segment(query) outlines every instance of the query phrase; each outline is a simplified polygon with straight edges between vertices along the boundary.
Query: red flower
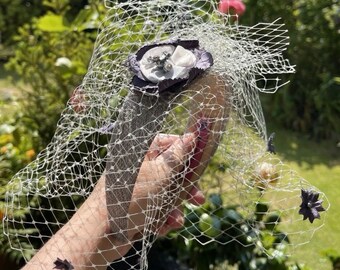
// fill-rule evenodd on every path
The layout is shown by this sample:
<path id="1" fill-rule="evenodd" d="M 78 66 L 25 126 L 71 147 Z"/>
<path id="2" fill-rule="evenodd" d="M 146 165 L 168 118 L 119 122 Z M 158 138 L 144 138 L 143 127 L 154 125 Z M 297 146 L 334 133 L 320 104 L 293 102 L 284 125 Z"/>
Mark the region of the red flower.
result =
<path id="1" fill-rule="evenodd" d="M 221 0 L 218 8 L 221 13 L 232 14 L 236 14 L 240 16 L 241 15 L 245 12 L 246 8 L 244 4 L 241 0 Z"/>

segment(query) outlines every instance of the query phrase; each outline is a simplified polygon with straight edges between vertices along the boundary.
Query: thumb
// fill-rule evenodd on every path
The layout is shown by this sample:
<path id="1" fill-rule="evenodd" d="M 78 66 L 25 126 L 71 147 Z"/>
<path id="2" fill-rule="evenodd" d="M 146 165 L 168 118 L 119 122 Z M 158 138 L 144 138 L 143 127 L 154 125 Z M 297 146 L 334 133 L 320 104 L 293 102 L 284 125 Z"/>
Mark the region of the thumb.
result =
<path id="1" fill-rule="evenodd" d="M 194 133 L 188 133 L 183 135 L 183 136 L 179 138 L 165 151 L 156 159 L 158 159 L 166 165 L 171 171 L 172 172 L 178 172 L 182 171 L 185 164 L 189 158 L 190 157 L 190 153 L 192 153 L 195 145 L 195 137 L 196 137 Z"/>

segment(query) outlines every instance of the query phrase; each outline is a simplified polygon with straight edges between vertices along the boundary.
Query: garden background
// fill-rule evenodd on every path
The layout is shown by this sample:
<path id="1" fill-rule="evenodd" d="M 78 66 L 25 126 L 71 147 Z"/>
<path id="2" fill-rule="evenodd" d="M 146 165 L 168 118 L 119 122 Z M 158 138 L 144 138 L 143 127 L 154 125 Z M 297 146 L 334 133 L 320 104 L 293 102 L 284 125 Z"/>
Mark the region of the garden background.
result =
<path id="1" fill-rule="evenodd" d="M 275 145 L 279 156 L 290 166 L 314 185 L 325 192 L 331 204 L 324 227 L 314 235 L 311 243 L 298 249 L 293 257 L 287 258 L 283 255 L 275 260 L 268 260 L 261 256 L 263 269 L 340 269 L 340 228 L 337 215 L 340 208 L 340 3 L 336 0 L 243 0 L 247 10 L 240 17 L 240 24 L 253 25 L 259 22 L 272 22 L 279 17 L 289 30 L 290 46 L 285 53 L 292 64 L 296 65 L 296 73 L 288 76 L 289 84 L 275 94 L 261 94 L 264 109 L 269 131 L 276 131 Z M 0 5 L 0 221 L 3 215 L 3 206 L 7 183 L 15 173 L 31 161 L 50 142 L 61 112 L 77 85 L 79 85 L 86 71 L 101 20 L 105 14 L 105 8 L 101 0 L 1 0 Z M 253 250 L 240 249 L 235 256 L 214 256 L 214 269 L 252 269 Z M 0 226 L 0 269 L 18 269 L 22 262 L 21 253 L 11 250 Z M 197 247 L 191 250 L 180 247 L 183 252 L 194 258 L 210 254 L 209 247 Z M 208 269 L 203 261 L 198 266 L 182 257 L 183 263 L 199 269 Z M 171 245 L 175 249 L 183 243 L 173 241 Z M 17 215 L 26 215 L 24 211 Z M 250 255 L 244 259 L 244 254 Z M 176 255 L 171 253 L 169 257 Z"/>

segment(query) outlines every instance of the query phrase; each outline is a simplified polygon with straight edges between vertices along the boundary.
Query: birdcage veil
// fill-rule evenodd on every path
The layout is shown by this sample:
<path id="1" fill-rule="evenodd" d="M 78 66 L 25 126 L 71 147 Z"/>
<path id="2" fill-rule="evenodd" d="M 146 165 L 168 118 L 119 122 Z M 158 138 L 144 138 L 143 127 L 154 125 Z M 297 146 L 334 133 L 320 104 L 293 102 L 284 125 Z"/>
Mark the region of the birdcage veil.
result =
<path id="1" fill-rule="evenodd" d="M 314 232 L 324 224 L 324 215 L 317 213 L 328 208 L 328 202 L 323 193 L 299 176 L 272 153 L 272 138 L 268 138 L 259 93 L 274 93 L 288 82 L 283 80 L 282 74 L 294 73 L 294 68 L 283 55 L 289 43 L 288 34 L 280 20 L 248 27 L 237 24 L 237 15 L 223 14 L 218 11 L 216 1 L 180 1 L 166 0 L 132 1 L 123 2 L 106 1 L 107 15 L 101 26 L 87 73 L 82 83 L 75 91 L 62 114 L 52 141 L 31 164 L 16 174 L 8 185 L 4 230 L 13 248 L 21 250 L 24 256 L 27 249 L 36 249 L 45 243 L 66 224 L 99 184 L 100 178 L 104 182 L 106 199 L 102 202 L 107 210 L 110 230 L 107 234 L 116 236 L 118 245 L 142 241 L 143 248 L 140 254 L 140 269 L 147 269 L 146 256 L 166 218 L 176 205 L 176 201 L 187 191 L 182 185 L 187 179 L 200 185 L 206 196 L 219 195 L 221 209 L 226 205 L 236 205 L 238 210 L 250 221 L 247 228 L 238 226 L 242 221 L 236 219 L 227 229 L 221 230 L 213 237 L 201 241 L 200 231 L 193 232 L 184 227 L 181 232 L 182 237 L 199 240 L 203 245 L 215 240 L 225 245 L 236 240 L 243 245 L 256 245 L 260 236 L 260 229 L 266 222 L 252 216 L 276 215 L 276 219 L 267 222 L 268 230 L 274 236 L 277 232 L 275 225 L 280 221 L 292 247 L 309 242 Z M 163 176 L 151 181 L 137 182 L 143 162 L 155 140 L 177 135 L 184 139 L 188 131 L 196 135 L 196 145 L 181 170 L 169 175 L 162 173 L 160 167 L 152 167 L 150 174 Z M 138 188 L 152 188 L 139 203 L 143 204 L 144 224 L 129 225 L 134 219 L 129 211 L 134 192 Z M 11 213 L 29 208 L 30 216 L 14 217 Z M 136 240 L 129 238 L 129 231 L 138 227 L 141 236 Z M 302 229 L 297 224 L 304 222 L 307 217 L 311 221 Z M 239 230 L 239 237 L 231 236 L 228 230 Z M 188 209 L 195 215 L 195 208 L 186 203 Z M 24 228 L 31 228 L 31 234 L 22 233 Z M 80 239 L 84 243 L 93 236 L 89 233 L 88 238 Z M 199 219 L 193 219 L 189 225 L 195 225 Z M 83 267 L 72 261 L 73 267 Z M 250 227 L 254 233 L 247 236 Z M 262 250 L 266 252 L 266 246 L 259 246 Z M 23 247 L 22 242 L 29 243 Z"/>

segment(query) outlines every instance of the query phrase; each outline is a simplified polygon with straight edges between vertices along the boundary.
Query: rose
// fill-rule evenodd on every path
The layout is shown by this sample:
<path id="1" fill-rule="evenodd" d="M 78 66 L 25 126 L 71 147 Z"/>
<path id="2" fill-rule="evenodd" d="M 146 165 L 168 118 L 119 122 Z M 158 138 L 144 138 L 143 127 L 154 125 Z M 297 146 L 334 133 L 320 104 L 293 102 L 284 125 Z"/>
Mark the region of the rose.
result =
<path id="1" fill-rule="evenodd" d="M 160 43 L 144 46 L 138 50 L 136 54 L 130 56 L 128 60 L 128 65 L 134 74 L 132 81 L 132 83 L 137 89 L 151 92 L 162 92 L 167 90 L 170 91 L 175 88 L 179 89 L 186 86 L 199 75 L 213 65 L 213 59 L 211 54 L 203 49 L 199 48 L 199 44 L 198 40 L 176 40 L 178 41 Z"/>
<path id="2" fill-rule="evenodd" d="M 221 0 L 219 4 L 218 10 L 222 13 L 231 14 L 236 14 L 240 16 L 241 15 L 245 12 L 246 8 L 244 4 L 241 0 Z"/>

